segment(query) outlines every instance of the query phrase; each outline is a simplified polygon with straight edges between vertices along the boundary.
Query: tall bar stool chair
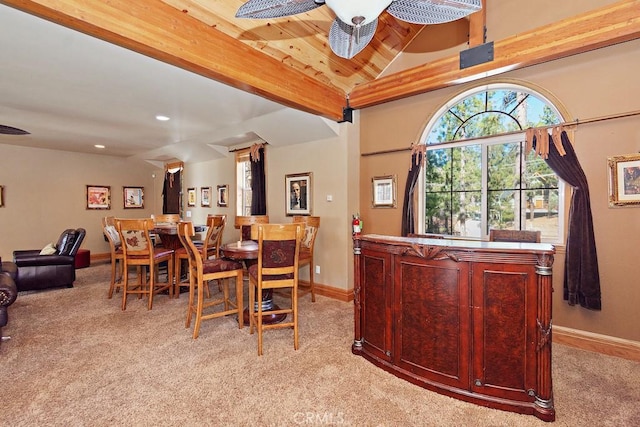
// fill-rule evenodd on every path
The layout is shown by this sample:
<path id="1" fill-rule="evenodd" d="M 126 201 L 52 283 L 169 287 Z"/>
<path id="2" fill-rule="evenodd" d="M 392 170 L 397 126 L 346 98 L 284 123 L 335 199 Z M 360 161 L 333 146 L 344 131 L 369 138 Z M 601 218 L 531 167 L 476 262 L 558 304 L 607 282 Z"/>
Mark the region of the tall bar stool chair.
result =
<path id="1" fill-rule="evenodd" d="M 111 299 L 115 290 L 117 293 L 121 286 L 124 269 L 124 254 L 121 245 L 120 235 L 117 230 L 115 217 L 112 216 L 102 217 L 102 221 L 103 232 L 110 246 L 111 270 L 111 279 L 108 294 L 108 298 Z M 119 277 L 116 279 L 117 270 L 119 270 Z"/>
<path id="2" fill-rule="evenodd" d="M 304 227 L 303 232 L 303 236 L 300 247 L 299 266 L 300 267 L 307 265 L 309 266 L 309 289 L 307 292 L 311 292 L 311 298 L 312 302 L 315 302 L 314 272 L 314 246 L 320 223 L 320 216 L 293 216 L 292 221 L 294 223 L 302 223 Z"/>
<path id="3" fill-rule="evenodd" d="M 136 294 L 140 296 L 147 295 L 148 299 L 148 310 L 152 309 L 154 295 L 168 289 L 170 298 L 173 297 L 173 279 L 174 251 L 163 248 L 155 248 L 150 237 L 150 232 L 154 227 L 154 221 L 148 217 L 143 219 L 116 219 L 116 225 L 121 239 L 124 258 L 123 291 L 122 310 L 126 310 L 127 298 L 128 294 Z M 158 273 L 159 263 L 167 262 L 168 268 L 167 283 L 158 283 Z M 136 267 L 137 273 L 137 285 L 129 287 L 129 267 Z"/>
<path id="4" fill-rule="evenodd" d="M 248 270 L 250 279 L 249 292 L 249 309 L 250 331 L 251 335 L 257 328 L 258 336 L 258 355 L 263 355 L 263 332 L 268 329 L 293 328 L 294 342 L 294 349 L 298 350 L 298 284 L 300 243 L 302 238 L 302 226 L 299 222 L 289 224 L 256 224 L 258 243 L 258 258 L 257 263 L 250 266 Z M 264 310 L 261 303 L 256 304 L 256 295 L 260 295 L 260 301 L 264 289 L 290 289 L 291 303 L 289 307 L 281 308 L 275 307 L 270 310 Z M 282 314 L 291 315 L 286 322 L 268 324 L 263 323 L 263 316 L 276 315 Z"/>
<path id="5" fill-rule="evenodd" d="M 269 224 L 269 215 L 253 215 L 251 216 L 235 216 L 235 228 L 240 230 L 241 236 L 241 240 L 256 240 L 252 239 L 251 230 L 252 225 L 257 224 Z"/>
<path id="6" fill-rule="evenodd" d="M 227 215 L 208 215 L 207 220 L 207 233 L 204 241 L 203 254 L 204 258 L 220 258 L 220 248 L 222 241 L 223 233 L 226 226 Z"/>
<path id="7" fill-rule="evenodd" d="M 195 245 L 192 238 L 195 234 L 192 222 L 179 222 L 178 234 L 189 255 L 189 280 L 190 288 L 186 322 L 184 327 L 189 328 L 193 314 L 195 314 L 195 323 L 193 333 L 193 339 L 198 339 L 201 321 L 234 314 L 238 315 L 238 322 L 240 330 L 244 327 L 243 314 L 243 265 L 238 262 L 222 258 L 204 259 L 201 252 Z M 222 298 L 204 301 L 205 286 L 208 281 L 219 279 L 222 281 L 223 294 Z M 230 300 L 229 283 L 229 278 L 235 278 L 235 301 Z M 209 312 L 205 315 L 203 310 L 219 305 L 223 305 L 222 311 Z"/>
<path id="8" fill-rule="evenodd" d="M 538 229 L 537 231 L 531 230 L 512 230 L 490 229 L 489 232 L 489 241 L 500 242 L 519 242 L 536 243 L 540 243 L 541 239 L 541 233 Z"/>
<path id="9" fill-rule="evenodd" d="M 204 242 L 197 242 L 192 240 L 195 245 L 202 254 L 205 259 L 212 257 L 219 258 L 219 250 L 226 222 L 226 215 L 208 215 L 207 220 L 207 232 Z M 183 242 L 183 246 L 175 251 L 175 264 L 174 268 L 177 297 L 179 296 L 182 272 L 182 263 L 189 260 L 189 255 Z"/>

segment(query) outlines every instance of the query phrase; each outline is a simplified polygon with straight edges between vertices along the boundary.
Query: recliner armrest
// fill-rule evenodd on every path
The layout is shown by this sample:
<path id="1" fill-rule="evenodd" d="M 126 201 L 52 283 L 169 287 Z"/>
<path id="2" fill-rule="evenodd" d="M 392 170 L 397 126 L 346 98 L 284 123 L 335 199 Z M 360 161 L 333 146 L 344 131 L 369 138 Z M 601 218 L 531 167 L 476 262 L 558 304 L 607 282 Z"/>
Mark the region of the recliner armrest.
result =
<path id="1" fill-rule="evenodd" d="M 41 250 L 15 250 L 13 253 L 14 260 L 18 258 L 30 257 L 37 256 L 39 255 Z"/>
<path id="2" fill-rule="evenodd" d="M 17 297 L 17 289 L 14 280 L 7 274 L 0 274 L 0 328 L 6 325 L 8 321 L 7 307 L 15 301 Z"/>
<path id="3" fill-rule="evenodd" d="M 17 296 L 17 289 L 14 281 L 9 276 L 4 274 L 0 274 L 0 306 L 8 306 L 12 304 L 15 300 Z"/>
<path id="4" fill-rule="evenodd" d="M 19 267 L 35 266 L 66 265 L 73 264 L 75 260 L 75 257 L 70 255 L 39 255 L 39 251 L 35 251 L 35 254 L 28 254 L 24 253 L 19 256 L 14 256 L 14 262 Z"/>

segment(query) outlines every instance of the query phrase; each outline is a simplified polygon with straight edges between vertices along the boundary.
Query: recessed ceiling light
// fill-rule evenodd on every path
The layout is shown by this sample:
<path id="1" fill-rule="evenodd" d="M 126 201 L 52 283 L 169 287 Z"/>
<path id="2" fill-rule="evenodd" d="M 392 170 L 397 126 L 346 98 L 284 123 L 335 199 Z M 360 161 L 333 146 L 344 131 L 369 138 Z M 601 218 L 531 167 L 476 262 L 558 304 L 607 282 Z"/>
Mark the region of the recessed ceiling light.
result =
<path id="1" fill-rule="evenodd" d="M 170 120 L 170 118 L 166 116 L 162 115 L 157 115 L 155 118 L 160 121 L 166 121 Z"/>
<path id="2" fill-rule="evenodd" d="M 99 149 L 103 149 L 106 147 L 103 145 L 99 144 L 95 144 L 94 147 Z"/>

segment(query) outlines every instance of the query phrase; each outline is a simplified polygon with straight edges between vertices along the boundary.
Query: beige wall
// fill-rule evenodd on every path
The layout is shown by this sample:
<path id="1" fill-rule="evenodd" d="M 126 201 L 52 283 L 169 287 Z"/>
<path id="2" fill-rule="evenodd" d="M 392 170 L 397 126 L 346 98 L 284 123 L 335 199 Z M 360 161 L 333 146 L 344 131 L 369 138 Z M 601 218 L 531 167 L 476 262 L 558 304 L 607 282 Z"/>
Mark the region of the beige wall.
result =
<path id="1" fill-rule="evenodd" d="M 432 114 L 451 97 L 471 86 L 467 85 L 438 91 L 355 112 L 355 125 L 339 124 L 340 136 L 333 139 L 285 147 L 269 146 L 267 163 L 268 185 L 268 212 L 273 221 L 287 221 L 284 212 L 284 174 L 313 171 L 313 213 L 322 217 L 321 229 L 317 240 L 318 264 L 322 269 L 316 282 L 347 291 L 353 288 L 353 258 L 349 223 L 352 214 L 359 211 L 364 216 L 364 233 L 400 234 L 401 208 L 371 210 L 371 177 L 397 173 L 400 204 L 409 162 L 408 152 L 360 157 L 360 153 L 407 148 L 418 140 Z M 67 227 L 84 227 L 89 231 L 83 247 L 95 253 L 109 252 L 100 230 L 100 218 L 106 214 L 118 216 L 145 216 L 161 213 L 162 171 L 146 164 L 113 157 L 60 152 L 0 145 L 0 184 L 5 186 L 5 207 L 0 208 L 0 256 L 9 260 L 14 249 L 40 248 L 56 238 Z M 589 180 L 602 285 L 603 309 L 600 313 L 567 306 L 562 300 L 563 247 L 559 247 L 555 265 L 554 324 L 616 337 L 640 341 L 640 311 L 636 306 L 640 298 L 640 287 L 636 284 L 640 271 L 636 247 L 640 237 L 639 207 L 609 208 L 607 202 L 607 156 L 640 152 L 640 118 L 636 117 L 579 126 L 575 136 L 576 151 Z M 640 109 L 640 86 L 636 82 L 640 61 L 640 41 L 635 41 L 505 74 L 499 77 L 513 79 L 549 93 L 562 104 L 570 119 L 584 119 Z M 487 4 L 487 40 L 496 40 L 614 2 L 590 0 L 574 2 L 507 0 L 490 0 Z M 430 40 L 428 31 L 384 72 L 390 73 L 427 62 L 430 57 L 455 53 L 464 48 L 466 32 L 455 26 L 451 31 L 452 43 L 445 40 Z M 231 155 L 225 159 L 186 165 L 185 188 L 229 184 L 231 193 L 235 192 L 234 159 Z M 113 209 L 109 211 L 86 211 L 84 193 L 86 184 L 111 186 Z M 145 210 L 123 210 L 121 193 L 123 185 L 144 186 L 148 196 Z M 194 222 L 203 222 L 208 213 L 227 213 L 231 223 L 235 213 L 235 199 L 231 198 L 229 208 L 190 208 Z M 225 242 L 238 239 L 237 231 L 230 224 L 225 232 Z M 333 195 L 333 202 L 325 201 L 328 194 Z"/>
<path id="2" fill-rule="evenodd" d="M 580 125 L 575 133 L 574 142 L 577 154 L 589 182 L 601 281 L 603 310 L 599 312 L 568 306 L 562 299 L 562 284 L 564 248 L 559 246 L 554 269 L 554 324 L 625 339 L 640 341 L 640 311 L 637 307 L 640 296 L 640 289 L 635 278 L 640 276 L 640 264 L 637 260 L 637 243 L 640 239 L 640 207 L 609 208 L 608 201 L 607 158 L 614 155 L 637 153 L 640 149 L 640 115 L 627 118 Z M 637 71 L 640 67 L 640 39 L 564 59 L 504 74 L 498 77 L 459 87 L 444 89 L 367 109 L 361 112 L 361 148 L 363 153 L 407 147 L 418 141 L 429 118 L 450 98 L 460 92 L 473 86 L 491 81 L 510 79 L 540 90 L 558 100 L 569 114 L 568 120 L 586 119 L 640 110 L 640 86 L 636 81 Z M 368 207 L 370 203 L 370 181 L 372 176 L 398 174 L 399 194 L 404 191 L 410 153 L 406 151 L 398 153 L 363 157 L 361 163 L 361 204 L 366 232 L 399 235 L 402 209 L 372 209 Z"/>
<path id="3" fill-rule="evenodd" d="M 351 180 L 351 190 L 348 177 L 349 163 L 358 162 L 357 152 L 349 153 L 350 147 L 355 145 L 357 150 L 357 143 L 348 143 L 355 125 L 344 124 L 339 126 L 341 135 L 335 138 L 290 146 L 282 147 L 266 145 L 267 203 L 267 212 L 272 223 L 292 221 L 285 213 L 285 174 L 312 172 L 312 214 L 321 217 L 320 229 L 316 240 L 314 263 L 320 267 L 320 273 L 315 276 L 316 283 L 345 291 L 353 287 L 352 274 L 350 224 L 347 219 L 358 199 L 357 195 L 349 197 L 349 191 L 357 191 L 357 180 Z M 191 211 L 193 223 L 204 223 L 209 213 L 227 214 L 228 218 L 222 242 L 236 241 L 239 237 L 239 231 L 234 228 L 233 223 L 236 211 L 235 158 L 231 152 L 227 158 L 208 162 L 185 165 L 184 188 L 197 187 L 198 199 L 198 207 L 185 209 Z M 200 207 L 200 186 L 211 186 L 215 189 L 217 185 L 229 184 L 230 198 L 228 208 L 215 207 L 207 208 Z M 305 267 L 301 274 L 303 279 L 308 279 L 308 271 Z M 332 197 L 332 202 L 327 201 L 328 194 Z"/>
<path id="4" fill-rule="evenodd" d="M 13 251 L 17 249 L 37 249 L 57 240 L 63 229 L 83 227 L 88 231 L 82 246 L 95 253 L 109 253 L 109 247 L 103 238 L 99 220 L 106 215 L 139 217 L 150 216 L 154 211 L 152 200 L 154 183 L 161 188 L 163 172 L 145 162 L 133 162 L 123 158 L 30 148 L 0 144 L 0 185 L 4 186 L 5 206 L 0 208 L 0 256 L 6 260 L 11 260 Z M 86 210 L 86 185 L 111 186 L 111 208 L 107 210 Z M 141 186 L 145 188 L 146 203 L 144 209 L 123 209 L 123 186 Z"/>
<path id="5" fill-rule="evenodd" d="M 102 235 L 100 220 L 105 214 L 120 217 L 143 217 L 162 213 L 161 197 L 164 171 L 144 162 L 113 157 L 28 148 L 0 144 L 0 185 L 5 186 L 5 206 L 0 209 L 0 257 L 11 261 L 13 249 L 38 249 L 57 239 L 63 229 L 82 227 L 88 231 L 82 247 L 91 250 L 92 256 L 109 253 L 109 248 Z M 345 124 L 335 125 L 340 136 L 330 139 L 285 147 L 267 146 L 267 207 L 271 222 L 290 222 L 284 211 L 284 176 L 291 173 L 312 172 L 313 201 L 312 213 L 321 217 L 321 226 L 316 242 L 315 264 L 320 266 L 321 272 L 315 277 L 316 283 L 339 289 L 345 293 L 353 287 L 351 239 L 349 217 L 357 208 L 359 187 L 353 173 L 357 168 L 358 156 L 357 125 Z M 183 188 L 197 187 L 197 207 L 183 207 L 195 223 L 205 223 L 208 213 L 228 214 L 228 223 L 222 241 L 236 241 L 240 233 L 232 226 L 235 215 L 235 155 L 231 153 L 225 158 L 208 162 L 185 164 Z M 85 192 L 87 184 L 110 186 L 112 195 L 112 210 L 86 210 Z M 230 197 L 228 208 L 217 207 L 214 199 L 211 207 L 200 207 L 200 187 L 229 184 Z M 123 186 L 143 186 L 145 190 L 145 209 L 123 209 L 122 190 Z M 308 278 L 308 269 L 303 269 L 302 279 Z M 331 202 L 326 201 L 329 194 L 333 197 Z"/>

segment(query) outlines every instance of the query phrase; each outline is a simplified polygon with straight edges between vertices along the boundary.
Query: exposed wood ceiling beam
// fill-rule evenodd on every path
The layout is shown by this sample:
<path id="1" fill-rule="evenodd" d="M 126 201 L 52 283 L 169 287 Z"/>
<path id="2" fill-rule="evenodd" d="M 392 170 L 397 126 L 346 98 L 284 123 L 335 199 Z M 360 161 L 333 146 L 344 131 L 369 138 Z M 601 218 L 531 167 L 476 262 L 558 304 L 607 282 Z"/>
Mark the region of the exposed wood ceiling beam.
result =
<path id="1" fill-rule="evenodd" d="M 204 76 L 281 103 L 287 106 L 339 121 L 345 104 L 345 93 L 264 54 L 185 14 L 161 1 L 140 1 L 120 0 L 98 1 L 74 0 L 0 0 L 5 4 Z M 528 66 L 639 38 L 640 34 L 640 0 L 625 0 L 509 38 L 494 43 L 494 61 L 460 70 L 458 54 L 356 86 L 349 95 L 350 108 L 359 109 Z M 477 44 L 483 34 L 485 15 L 484 9 L 470 17 L 470 46 Z"/>
<path id="2" fill-rule="evenodd" d="M 458 55 L 442 59 L 357 86 L 349 95 L 350 106 L 356 110 L 458 84 L 549 61 L 635 39 L 640 38 L 640 0 L 625 0 L 518 35 L 494 43 L 494 61 L 460 70 Z"/>
<path id="3" fill-rule="evenodd" d="M 281 63 L 160 1 L 143 1 L 119 0 L 99 1 L 73 0 L 0 0 L 4 4 L 148 56 L 281 103 L 287 106 L 338 121 L 343 117 L 343 108 L 346 104 L 345 94 Z"/>
<path id="4" fill-rule="evenodd" d="M 469 16 L 469 47 L 473 47 L 481 45 L 485 42 L 486 24 L 486 6 L 487 0 L 482 0 L 482 9 L 479 11 L 474 13 Z"/>

